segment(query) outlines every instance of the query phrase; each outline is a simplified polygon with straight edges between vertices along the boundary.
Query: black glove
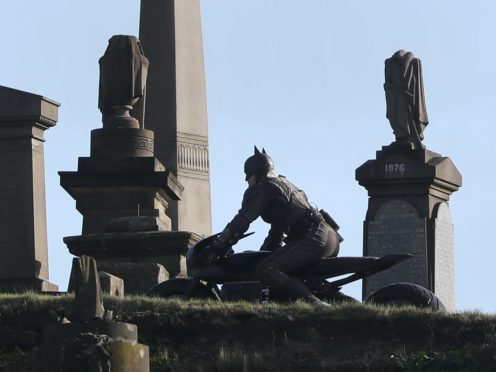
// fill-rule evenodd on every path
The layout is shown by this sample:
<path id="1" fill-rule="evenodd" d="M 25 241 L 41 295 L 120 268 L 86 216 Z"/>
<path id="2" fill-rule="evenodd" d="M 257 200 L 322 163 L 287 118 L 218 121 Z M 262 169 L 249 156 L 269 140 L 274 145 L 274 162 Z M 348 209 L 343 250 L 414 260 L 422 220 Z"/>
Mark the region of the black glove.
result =
<path id="1" fill-rule="evenodd" d="M 224 244 L 219 238 L 215 238 L 210 245 L 205 248 L 203 254 L 204 254 L 204 258 L 207 262 L 211 263 L 215 263 L 225 258 L 234 252 L 229 245 Z"/>

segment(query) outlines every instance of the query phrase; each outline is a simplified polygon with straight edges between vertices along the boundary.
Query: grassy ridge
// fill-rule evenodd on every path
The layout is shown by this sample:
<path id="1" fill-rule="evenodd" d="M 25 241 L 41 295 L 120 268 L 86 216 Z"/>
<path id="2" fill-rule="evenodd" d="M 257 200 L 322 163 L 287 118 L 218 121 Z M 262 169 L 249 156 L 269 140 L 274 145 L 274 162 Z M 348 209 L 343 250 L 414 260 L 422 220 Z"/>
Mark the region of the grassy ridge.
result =
<path id="1" fill-rule="evenodd" d="M 341 305 L 330 308 L 317 308 L 301 303 L 286 305 L 260 305 L 244 303 L 225 303 L 194 301 L 163 300 L 144 297 L 129 297 L 123 300 L 105 298 L 105 307 L 114 310 L 117 320 L 137 324 L 140 342 L 150 346 L 152 371 L 349 371 L 496 371 L 496 316 L 474 312 L 447 314 L 409 308 L 394 309 L 365 305 Z M 27 294 L 23 295 L 0 295 L 0 371 L 30 371 L 32 353 L 40 339 L 42 324 L 52 311 L 70 311 L 72 296 L 53 297 Z"/>

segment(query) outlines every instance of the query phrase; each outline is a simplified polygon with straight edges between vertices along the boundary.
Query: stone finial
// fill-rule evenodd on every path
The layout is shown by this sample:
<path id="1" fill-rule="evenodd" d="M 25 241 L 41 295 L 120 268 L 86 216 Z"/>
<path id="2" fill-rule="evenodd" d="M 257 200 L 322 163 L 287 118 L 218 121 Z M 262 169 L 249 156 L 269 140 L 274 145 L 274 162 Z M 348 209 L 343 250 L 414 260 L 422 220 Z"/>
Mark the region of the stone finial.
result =
<path id="1" fill-rule="evenodd" d="M 146 83 L 148 72 L 149 61 L 144 55 L 140 42 L 136 37 L 124 35 L 115 35 L 110 38 L 109 43 L 104 55 L 99 60 L 100 67 L 99 100 L 98 106 L 102 114 L 103 127 L 117 127 L 138 128 L 143 126 L 143 122 L 140 123 L 135 117 L 130 116 L 129 112 L 140 100 L 139 109 L 137 106 L 138 115 L 134 116 L 143 116 L 142 113 L 144 105 Z"/>
<path id="2" fill-rule="evenodd" d="M 411 148 L 425 148 L 421 143 L 424 137 L 423 132 L 428 123 L 427 113 L 424 98 L 422 68 L 420 59 L 414 57 L 413 53 L 399 50 L 392 57 L 385 60 L 385 81 L 384 85 L 387 108 L 386 116 L 389 120 L 396 138 L 395 144 L 407 146 Z"/>

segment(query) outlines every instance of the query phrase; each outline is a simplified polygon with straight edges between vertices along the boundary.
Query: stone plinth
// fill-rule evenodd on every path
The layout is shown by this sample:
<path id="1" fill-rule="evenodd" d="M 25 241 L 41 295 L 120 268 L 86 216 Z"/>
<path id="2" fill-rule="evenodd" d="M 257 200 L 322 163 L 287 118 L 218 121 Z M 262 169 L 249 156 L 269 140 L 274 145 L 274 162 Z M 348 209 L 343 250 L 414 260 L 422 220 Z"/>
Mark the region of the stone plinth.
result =
<path id="1" fill-rule="evenodd" d="M 126 293 L 145 293 L 153 286 L 165 280 L 170 276 L 187 276 L 185 257 L 187 250 L 201 239 L 199 235 L 189 232 L 165 231 L 135 231 L 133 232 L 112 232 L 69 237 L 64 237 L 64 243 L 68 246 L 70 253 L 79 256 L 84 254 L 95 258 L 99 269 L 122 278 L 124 282 Z"/>
<path id="2" fill-rule="evenodd" d="M 58 108 L 60 104 L 45 97 L 0 86 L 0 286 L 0 291 L 21 291 L 25 290 L 48 291 L 56 291 L 59 287 L 49 282 L 47 237 L 46 226 L 45 178 L 44 171 L 44 131 L 55 125 L 58 119 Z"/>
<path id="3" fill-rule="evenodd" d="M 412 282 L 428 288 L 438 295 L 448 309 L 455 309 L 455 297 L 454 284 L 455 280 L 453 230 L 448 203 L 450 195 L 462 186 L 462 177 L 450 159 L 425 149 L 414 150 L 398 146 L 388 146 L 377 152 L 376 160 L 369 160 L 356 170 L 356 180 L 368 190 L 369 199 L 368 208 L 364 225 L 364 255 L 375 256 L 404 253 L 413 254 L 413 258 L 400 264 L 385 272 L 374 275 L 364 280 L 363 297 L 367 297 L 381 287 L 396 282 Z"/>
<path id="4" fill-rule="evenodd" d="M 185 189 L 180 200 L 172 200 L 169 205 L 168 214 L 172 219 L 172 230 L 192 231 L 205 236 L 211 235 L 211 203 L 209 173 L 208 132 L 202 38 L 199 0 L 141 0 L 140 39 L 145 54 L 150 62 L 148 74 L 146 107 L 145 114 L 145 127 L 155 132 L 155 155 L 164 165 L 174 173 Z"/>
<path id="5" fill-rule="evenodd" d="M 171 229 L 170 219 L 166 214 L 166 210 L 170 201 L 179 199 L 183 188 L 174 175 L 161 164 L 153 155 L 153 132 L 148 130 L 135 128 L 112 128 L 92 130 L 91 145 L 91 156 L 78 158 L 78 172 L 59 172 L 61 185 L 76 201 L 76 208 L 83 216 L 82 234 L 102 233 L 112 219 L 120 217 L 143 216 L 151 216 L 159 218 L 165 229 Z"/>

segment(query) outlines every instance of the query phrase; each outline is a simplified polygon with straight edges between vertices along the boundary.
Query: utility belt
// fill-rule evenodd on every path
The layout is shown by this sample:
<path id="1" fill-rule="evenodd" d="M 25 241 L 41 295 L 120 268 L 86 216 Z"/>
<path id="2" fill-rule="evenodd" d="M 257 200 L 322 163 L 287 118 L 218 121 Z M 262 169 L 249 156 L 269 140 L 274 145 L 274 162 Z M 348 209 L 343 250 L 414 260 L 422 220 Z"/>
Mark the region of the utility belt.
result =
<path id="1" fill-rule="evenodd" d="M 320 223 L 325 221 L 322 215 L 316 210 L 311 209 L 307 209 L 303 214 L 292 223 L 290 224 L 288 234 L 288 239 L 302 238 L 313 228 L 319 225 Z"/>
<path id="2" fill-rule="evenodd" d="M 314 228 L 323 222 L 327 223 L 335 232 L 340 243 L 344 240 L 338 231 L 340 227 L 335 221 L 325 210 L 321 209 L 320 211 L 316 209 L 307 209 L 303 215 L 290 225 L 288 233 L 288 239 L 302 238 L 313 228 Z"/>

